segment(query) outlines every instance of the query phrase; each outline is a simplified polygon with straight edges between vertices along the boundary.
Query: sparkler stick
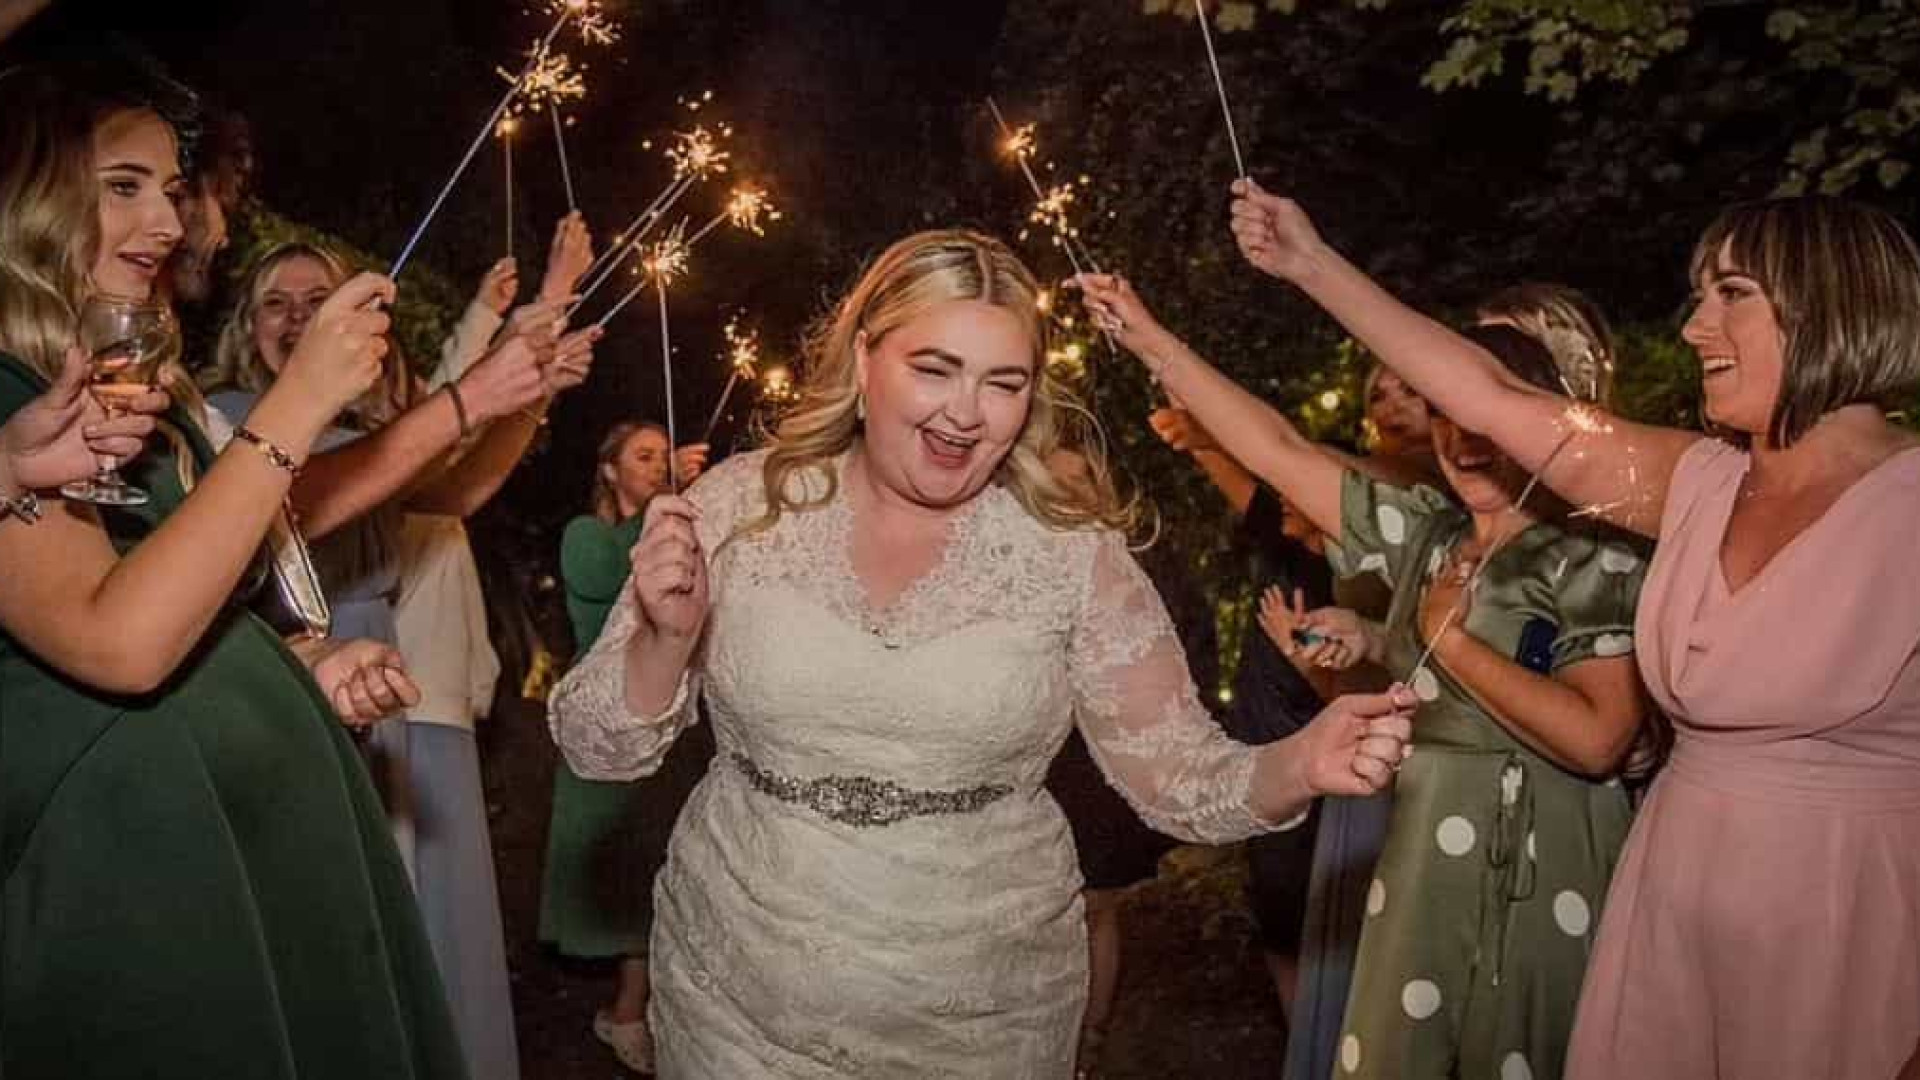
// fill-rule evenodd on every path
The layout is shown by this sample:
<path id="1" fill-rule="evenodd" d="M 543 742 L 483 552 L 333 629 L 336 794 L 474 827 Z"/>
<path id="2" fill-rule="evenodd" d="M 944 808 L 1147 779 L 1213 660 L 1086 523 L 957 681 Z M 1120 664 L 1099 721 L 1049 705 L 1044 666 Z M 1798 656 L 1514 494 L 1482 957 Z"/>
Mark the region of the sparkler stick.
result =
<path id="1" fill-rule="evenodd" d="M 512 137 L 518 122 L 510 116 L 500 120 L 497 127 L 502 146 L 505 182 L 505 248 L 507 257 L 512 259 L 515 227 L 514 204 Z"/>
<path id="2" fill-rule="evenodd" d="M 549 103 L 548 110 L 551 119 L 555 137 L 559 163 L 570 213 L 578 210 L 577 202 L 569 165 L 563 128 L 556 104 Z"/>
<path id="3" fill-rule="evenodd" d="M 680 445 L 677 438 L 675 402 L 666 287 L 667 273 L 657 272 L 652 276 L 657 297 L 662 353 L 662 375 L 666 407 L 665 411 L 669 450 L 668 458 L 670 488 L 676 493 L 681 490 L 680 474 L 677 453 Z"/>
<path id="4" fill-rule="evenodd" d="M 534 71 L 552 43 L 574 14 L 587 8 L 587 0 L 560 0 L 557 20 L 531 55 L 527 64 L 488 117 L 389 269 L 387 277 L 397 278 L 408 262 L 428 228 L 488 137 L 505 114 L 523 80 Z"/>
<path id="5" fill-rule="evenodd" d="M 1229 104 L 1219 63 L 1212 39 L 1208 19 L 1203 0 L 1194 0 L 1196 14 L 1207 52 L 1210 66 L 1223 114 L 1238 175 L 1243 181 L 1248 176 L 1237 137 L 1233 115 Z"/>

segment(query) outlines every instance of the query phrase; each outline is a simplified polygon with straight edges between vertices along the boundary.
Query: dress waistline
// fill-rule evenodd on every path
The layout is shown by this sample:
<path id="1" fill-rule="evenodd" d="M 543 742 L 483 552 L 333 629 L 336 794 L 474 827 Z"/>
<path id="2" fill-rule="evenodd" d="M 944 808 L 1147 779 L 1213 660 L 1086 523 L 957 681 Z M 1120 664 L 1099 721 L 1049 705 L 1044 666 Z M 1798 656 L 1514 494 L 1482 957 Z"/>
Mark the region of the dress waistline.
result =
<path id="1" fill-rule="evenodd" d="M 1677 742 L 1665 769 L 1677 779 L 1724 793 L 1782 805 L 1808 806 L 1859 812 L 1900 812 L 1920 810 L 1920 767 L 1904 767 L 1884 760 L 1873 763 L 1865 752 L 1856 752 L 1861 760 L 1819 761 L 1775 747 L 1736 744 L 1683 735 Z"/>
<path id="2" fill-rule="evenodd" d="M 730 761 L 756 791 L 778 800 L 806 807 L 835 822 L 861 828 L 890 825 L 913 817 L 974 813 L 1013 792 L 1011 785 L 990 784 L 952 790 L 914 790 L 891 781 L 859 776 L 831 776 L 809 779 L 790 777 L 765 769 L 737 750 L 730 755 Z"/>

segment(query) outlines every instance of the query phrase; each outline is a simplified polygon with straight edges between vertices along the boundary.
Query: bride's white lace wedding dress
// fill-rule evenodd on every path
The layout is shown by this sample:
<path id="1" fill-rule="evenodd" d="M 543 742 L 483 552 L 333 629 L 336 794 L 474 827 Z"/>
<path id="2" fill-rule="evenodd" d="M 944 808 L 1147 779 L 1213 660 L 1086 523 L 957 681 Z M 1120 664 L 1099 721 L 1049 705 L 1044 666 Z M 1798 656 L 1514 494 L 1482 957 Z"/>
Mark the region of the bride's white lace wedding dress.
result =
<path id="1" fill-rule="evenodd" d="M 1246 806 L 1257 751 L 1226 739 L 1197 701 L 1179 644 L 1157 595 L 1116 534 L 1048 530 L 1000 488 L 990 488 L 958 515 L 939 566 L 884 610 L 870 610 L 849 557 L 852 513 L 842 493 L 820 510 L 785 514 L 772 530 L 728 539 L 737 526 L 762 514 L 762 454 L 747 454 L 715 469 L 691 491 L 711 569 L 712 605 L 702 650 L 672 709 L 660 717 L 631 716 L 624 706 L 622 652 L 636 622 L 632 594 L 623 595 L 598 643 L 552 695 L 554 732 L 574 770 L 586 778 L 631 779 L 652 770 L 704 698 L 719 749 L 711 771 L 683 809 L 655 895 L 652 1017 L 661 1077 L 742 1080 L 759 1077 L 1067 1078 L 1085 997 L 1086 957 L 1078 873 L 1064 816 L 1040 785 L 1073 719 L 1109 777 L 1152 826 L 1182 839 L 1223 843 L 1267 829 Z"/>

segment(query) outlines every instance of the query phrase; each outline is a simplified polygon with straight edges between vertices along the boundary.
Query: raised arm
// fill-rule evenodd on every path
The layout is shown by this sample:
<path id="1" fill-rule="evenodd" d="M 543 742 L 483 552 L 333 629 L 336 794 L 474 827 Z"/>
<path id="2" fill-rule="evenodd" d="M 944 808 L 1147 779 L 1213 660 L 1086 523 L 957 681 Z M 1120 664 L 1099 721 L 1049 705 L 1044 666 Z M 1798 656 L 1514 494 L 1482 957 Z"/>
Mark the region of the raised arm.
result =
<path id="1" fill-rule="evenodd" d="M 346 283 L 323 305 L 277 381 L 252 412 L 246 427 L 274 450 L 236 439 L 222 452 L 177 510 L 124 556 L 117 554 L 93 509 L 68 503 L 54 504 L 37 524 L 7 522 L 0 535 L 0 625 L 36 656 L 69 677 L 110 693 L 143 694 L 161 685 L 196 646 L 230 596 L 284 500 L 293 473 L 272 458 L 282 452 L 297 462 L 336 412 L 370 386 L 379 371 L 388 316 L 365 308 L 376 297 L 392 298 L 392 285 L 383 278 L 364 274 Z"/>
<path id="2" fill-rule="evenodd" d="M 1398 704 L 1386 695 L 1340 699 L 1295 736 L 1254 748 L 1229 739 L 1200 704 L 1178 639 L 1156 592 L 1117 536 L 1101 537 L 1088 584 L 1089 594 L 1068 645 L 1076 718 L 1100 767 L 1148 825 L 1177 838 L 1207 843 L 1229 842 L 1299 819 L 1313 798 L 1326 794 L 1370 794 L 1389 783 L 1410 732 L 1411 696 Z"/>
<path id="3" fill-rule="evenodd" d="M 1566 399 L 1542 392 L 1510 374 L 1484 349 L 1398 301 L 1323 241 L 1300 206 L 1244 180 L 1236 182 L 1231 225 L 1245 258 L 1262 271 L 1295 284 L 1438 410 L 1465 429 L 1487 436 L 1571 504 L 1595 507 L 1608 521 L 1644 535 L 1657 536 L 1668 484 L 1683 452 L 1702 436 L 1696 433 L 1633 423 L 1588 405 L 1571 410 Z"/>
<path id="4" fill-rule="evenodd" d="M 1226 378 L 1156 320 L 1129 283 L 1117 275 L 1083 274 L 1076 278 L 1097 323 L 1143 362 L 1159 381 L 1214 438 L 1223 451 L 1277 491 L 1321 530 L 1337 536 L 1340 526 L 1341 479 L 1348 465 L 1339 455 L 1306 439 L 1280 412 Z"/>
<path id="5" fill-rule="evenodd" d="M 733 528 L 745 489 L 758 482 L 758 470 L 744 459 L 731 462 L 682 496 L 658 494 L 648 503 L 641 537 L 630 553 L 631 572 L 594 646 L 556 686 L 549 704 L 549 727 L 571 768 L 584 779 L 632 780 L 655 771 L 679 734 L 696 720 L 700 683 L 700 653 L 708 613 L 710 560 Z"/>

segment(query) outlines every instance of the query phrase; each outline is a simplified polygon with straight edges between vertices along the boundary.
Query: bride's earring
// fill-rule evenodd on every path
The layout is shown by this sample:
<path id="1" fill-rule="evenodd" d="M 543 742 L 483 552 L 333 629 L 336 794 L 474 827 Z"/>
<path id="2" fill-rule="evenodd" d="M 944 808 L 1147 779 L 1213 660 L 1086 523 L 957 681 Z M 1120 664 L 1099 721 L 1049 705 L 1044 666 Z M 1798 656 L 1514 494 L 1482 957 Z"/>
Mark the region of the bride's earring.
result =
<path id="1" fill-rule="evenodd" d="M 855 414 L 858 421 L 864 422 L 867 416 L 867 411 L 864 393 L 862 392 L 856 394 L 856 403 Z"/>

